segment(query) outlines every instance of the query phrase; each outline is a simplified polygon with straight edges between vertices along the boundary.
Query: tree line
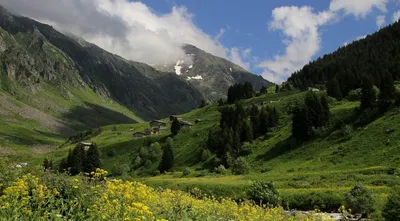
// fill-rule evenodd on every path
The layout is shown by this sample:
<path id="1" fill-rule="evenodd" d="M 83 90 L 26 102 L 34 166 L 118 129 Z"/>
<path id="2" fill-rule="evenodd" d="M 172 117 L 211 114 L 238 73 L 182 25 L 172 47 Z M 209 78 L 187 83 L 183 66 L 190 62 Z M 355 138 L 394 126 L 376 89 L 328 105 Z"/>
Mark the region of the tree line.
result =
<path id="1" fill-rule="evenodd" d="M 325 55 L 317 60 L 306 65 L 300 70 L 294 73 L 287 81 L 297 88 L 305 90 L 309 87 L 317 87 L 327 89 L 328 95 L 337 99 L 341 99 L 346 97 L 350 91 L 363 87 L 366 81 L 370 82 L 384 92 L 381 100 L 394 99 L 391 90 L 393 86 L 393 80 L 400 80 L 400 23 L 396 22 L 372 35 L 367 36 L 366 38 L 340 48 L 335 52 Z"/>
<path id="2" fill-rule="evenodd" d="M 221 117 L 219 127 L 209 132 L 207 143 L 208 148 L 220 158 L 225 166 L 229 167 L 233 159 L 247 154 L 249 150 L 246 149 L 243 144 L 246 142 L 250 142 L 254 139 L 267 133 L 270 128 L 275 127 L 278 123 L 279 115 L 276 109 L 264 105 L 261 109 L 255 105 L 253 105 L 249 108 L 245 109 L 241 103 L 237 103 L 233 106 L 229 105 L 220 108 Z"/>
<path id="3" fill-rule="evenodd" d="M 78 144 L 73 150 L 69 149 L 67 158 L 62 159 L 59 166 L 59 172 L 67 172 L 71 175 L 76 175 L 82 172 L 89 173 L 94 171 L 101 166 L 100 156 L 97 145 L 94 143 L 85 149 L 85 145 Z"/>

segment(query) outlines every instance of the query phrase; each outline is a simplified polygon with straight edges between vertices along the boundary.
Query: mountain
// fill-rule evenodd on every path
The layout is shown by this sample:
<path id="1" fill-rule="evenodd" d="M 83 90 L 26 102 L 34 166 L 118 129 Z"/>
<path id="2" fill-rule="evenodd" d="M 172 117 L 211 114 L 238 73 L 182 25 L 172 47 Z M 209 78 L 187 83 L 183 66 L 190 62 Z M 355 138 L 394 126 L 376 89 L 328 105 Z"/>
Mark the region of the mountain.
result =
<path id="1" fill-rule="evenodd" d="M 24 17 L 13 15 L 1 7 L 0 12 L 0 26 L 2 34 L 1 49 L 1 62 L 3 69 L 7 75 L 2 77 L 21 86 L 36 86 L 42 81 L 52 86 L 68 88 L 69 87 L 77 88 L 87 86 L 101 97 L 113 100 L 131 110 L 141 118 L 148 119 L 164 117 L 174 113 L 186 112 L 196 107 L 202 98 L 201 93 L 187 81 L 173 74 L 160 72 L 148 65 L 139 62 L 129 61 L 82 40 L 62 34 L 49 26 Z"/>
<path id="2" fill-rule="evenodd" d="M 349 91 L 362 87 L 362 80 L 367 77 L 371 79 L 374 84 L 379 87 L 386 75 L 390 75 L 394 80 L 400 80 L 400 23 L 396 22 L 363 39 L 354 42 L 340 48 L 336 51 L 330 54 L 325 55 L 317 60 L 306 65 L 299 71 L 293 74 L 287 81 L 299 89 L 305 89 L 308 87 L 328 87 L 328 92 L 330 91 L 329 88 L 333 84 L 337 84 L 339 88 L 336 94 L 330 93 L 330 95 L 337 98 L 345 97 Z"/>
<path id="3" fill-rule="evenodd" d="M 273 85 L 272 83 L 257 75 L 253 74 L 241 67 L 225 59 L 215 56 L 200 49 L 192 45 L 187 44 L 182 46 L 183 49 L 186 55 L 184 59 L 176 61 L 176 64 L 165 67 L 158 67 L 162 70 L 175 73 L 188 81 L 196 87 L 208 101 L 215 101 L 221 98 L 225 98 L 229 87 L 236 83 L 243 83 L 247 81 L 251 83 L 256 90 L 258 90 L 263 86 L 269 87 Z"/>

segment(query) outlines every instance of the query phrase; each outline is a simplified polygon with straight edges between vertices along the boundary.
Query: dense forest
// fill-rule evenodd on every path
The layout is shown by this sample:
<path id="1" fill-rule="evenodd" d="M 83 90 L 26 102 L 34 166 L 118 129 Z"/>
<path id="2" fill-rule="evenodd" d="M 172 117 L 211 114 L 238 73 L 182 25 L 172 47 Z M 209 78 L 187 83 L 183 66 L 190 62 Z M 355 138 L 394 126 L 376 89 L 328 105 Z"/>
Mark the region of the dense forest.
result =
<path id="1" fill-rule="evenodd" d="M 306 65 L 300 70 L 296 72 L 288 79 L 288 83 L 301 90 L 305 90 L 309 87 L 316 87 L 328 90 L 328 94 L 333 97 L 340 99 L 347 96 L 350 91 L 362 87 L 365 78 L 370 78 L 373 84 L 379 88 L 383 87 L 383 83 L 386 83 L 387 79 L 400 80 L 400 23 L 396 22 L 372 35 L 368 35 L 366 38 L 340 48 L 335 52 L 325 55 L 317 60 Z"/>

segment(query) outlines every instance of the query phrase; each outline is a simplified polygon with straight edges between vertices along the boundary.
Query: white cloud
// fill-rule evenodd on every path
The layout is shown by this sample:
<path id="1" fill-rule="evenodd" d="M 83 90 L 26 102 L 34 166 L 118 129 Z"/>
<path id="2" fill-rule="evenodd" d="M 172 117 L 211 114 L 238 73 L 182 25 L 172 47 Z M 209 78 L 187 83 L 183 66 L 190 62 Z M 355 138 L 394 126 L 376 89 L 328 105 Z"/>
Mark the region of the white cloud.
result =
<path id="1" fill-rule="evenodd" d="M 218 34 L 216 35 L 215 40 L 218 41 L 222 38 L 226 31 L 224 28 L 221 28 Z"/>
<path id="2" fill-rule="evenodd" d="M 276 55 L 274 59 L 264 61 L 258 66 L 264 69 L 263 77 L 276 83 L 280 83 L 286 79 L 290 74 L 299 69 L 305 64 L 310 61 L 320 48 L 320 40 L 319 27 L 331 21 L 336 17 L 332 12 L 326 12 L 314 13 L 312 7 L 301 7 L 301 8 L 294 6 L 288 7 L 284 6 L 273 10 L 272 15 L 273 19 L 270 23 L 270 29 L 275 30 L 282 31 L 285 37 L 282 42 L 287 45 L 284 55 Z"/>
<path id="3" fill-rule="evenodd" d="M 331 0 L 329 9 L 333 12 L 343 11 L 347 15 L 352 14 L 357 17 L 364 17 L 368 14 L 375 8 L 376 8 L 383 12 L 386 12 L 386 5 L 388 2 L 388 0 Z"/>
<path id="4" fill-rule="evenodd" d="M 393 22 L 397 22 L 400 18 L 400 11 L 396 11 L 393 15 L 392 20 Z"/>
<path id="5" fill-rule="evenodd" d="M 385 16 L 383 15 L 379 15 L 381 16 L 377 16 L 376 20 L 376 24 L 378 28 L 381 28 L 385 23 Z"/>
<path id="6" fill-rule="evenodd" d="M 241 49 L 235 47 L 230 49 L 229 58 L 232 62 L 242 67 L 247 70 L 250 70 L 250 64 L 249 62 L 245 62 L 244 59 L 247 59 L 250 55 L 251 49 L 248 48 L 248 49 L 241 50 Z"/>
<path id="7" fill-rule="evenodd" d="M 180 46 L 184 43 L 192 44 L 214 55 L 226 58 L 231 58 L 248 69 L 249 65 L 238 58 L 236 48 L 231 49 L 225 48 L 219 41 L 226 29 L 221 29 L 216 38 L 210 36 L 197 27 L 192 20 L 193 15 L 184 7 L 174 6 L 170 12 L 165 14 L 158 14 L 141 2 L 132 2 L 128 0 L 14 0 L 3 0 L 1 4 L 13 12 L 27 16 L 51 25 L 61 31 L 73 33 L 101 47 L 106 50 L 119 55 L 125 58 L 150 64 L 157 64 L 174 63 L 185 55 Z"/>

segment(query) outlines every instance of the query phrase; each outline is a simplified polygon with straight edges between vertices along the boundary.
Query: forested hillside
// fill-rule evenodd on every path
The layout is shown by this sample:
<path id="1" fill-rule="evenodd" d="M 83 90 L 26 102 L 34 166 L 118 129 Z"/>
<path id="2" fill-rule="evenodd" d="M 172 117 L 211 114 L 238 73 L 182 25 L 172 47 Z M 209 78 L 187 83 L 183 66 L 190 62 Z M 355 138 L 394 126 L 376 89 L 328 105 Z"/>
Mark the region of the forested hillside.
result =
<path id="1" fill-rule="evenodd" d="M 340 99 L 341 98 L 347 96 L 350 90 L 356 89 L 361 87 L 365 78 L 370 78 L 375 86 L 379 87 L 387 78 L 400 79 L 400 23 L 396 22 L 365 38 L 354 42 L 340 48 L 335 52 L 323 56 L 305 66 L 299 71 L 293 74 L 288 80 L 289 83 L 298 88 L 304 90 L 308 87 L 313 87 L 328 88 L 330 95 Z"/>

